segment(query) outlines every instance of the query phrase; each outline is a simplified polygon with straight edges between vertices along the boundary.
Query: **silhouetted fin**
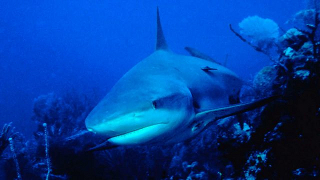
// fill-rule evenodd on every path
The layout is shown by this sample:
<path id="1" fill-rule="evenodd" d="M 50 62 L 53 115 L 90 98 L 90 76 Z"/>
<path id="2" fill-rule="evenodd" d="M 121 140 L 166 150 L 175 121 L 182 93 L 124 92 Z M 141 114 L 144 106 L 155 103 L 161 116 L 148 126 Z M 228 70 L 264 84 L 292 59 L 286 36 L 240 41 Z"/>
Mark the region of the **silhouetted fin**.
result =
<path id="1" fill-rule="evenodd" d="M 214 70 L 218 70 L 216 68 L 212 68 L 208 66 L 201 68 L 202 70 L 206 72 Z"/>
<path id="2" fill-rule="evenodd" d="M 189 52 L 190 55 L 195 57 L 210 61 L 221 65 L 221 64 L 216 61 L 211 57 L 203 53 L 196 49 L 189 47 L 185 47 L 185 50 Z"/>
<path id="3" fill-rule="evenodd" d="M 157 6 L 157 35 L 156 50 L 167 50 L 168 48 L 163 32 L 161 24 L 159 12 L 159 8 Z"/>
<path id="4" fill-rule="evenodd" d="M 87 150 L 87 152 L 91 152 L 105 150 L 115 148 L 119 146 L 114 144 L 113 144 L 108 141 L 106 141 L 98 145 Z"/>
<path id="5" fill-rule="evenodd" d="M 91 135 L 92 133 L 86 130 L 81 130 L 83 131 L 79 131 L 78 133 L 68 137 L 64 139 L 65 142 L 72 141 L 76 140 L 80 138 L 84 138 L 84 136 Z"/>

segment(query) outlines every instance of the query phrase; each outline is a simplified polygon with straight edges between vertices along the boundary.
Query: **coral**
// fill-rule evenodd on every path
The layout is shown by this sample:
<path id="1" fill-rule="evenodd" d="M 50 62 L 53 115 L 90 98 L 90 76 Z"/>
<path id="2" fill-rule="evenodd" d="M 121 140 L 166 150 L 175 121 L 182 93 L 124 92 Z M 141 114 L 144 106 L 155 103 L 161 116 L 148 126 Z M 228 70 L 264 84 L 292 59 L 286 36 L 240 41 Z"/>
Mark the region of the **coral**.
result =
<path id="1" fill-rule="evenodd" d="M 36 152 L 41 159 L 34 164 L 46 164 L 46 174 L 43 176 L 47 179 L 59 176 L 63 177 L 68 173 L 67 169 L 61 172 L 61 168 L 66 166 L 59 163 L 64 163 L 66 160 L 71 161 L 75 161 L 74 157 L 79 160 L 89 158 L 83 154 L 86 144 L 91 144 L 96 141 L 87 138 L 92 138 L 92 136 L 88 137 L 83 131 L 85 130 L 84 123 L 85 118 L 93 107 L 93 106 L 86 96 L 81 96 L 76 93 L 68 93 L 63 97 L 59 97 L 52 93 L 47 95 L 38 97 L 34 103 L 34 113 L 33 120 L 38 123 L 38 129 L 36 134 L 35 132 L 35 138 L 38 143 L 38 148 Z M 83 143 L 85 139 L 87 143 Z"/>
<path id="2" fill-rule="evenodd" d="M 282 36 L 278 39 L 279 51 L 280 55 L 275 65 L 263 68 L 255 77 L 253 86 L 256 91 L 258 96 L 268 96 L 275 93 L 282 95 L 280 99 L 267 105 L 262 111 L 255 114 L 248 113 L 248 117 L 257 117 L 251 123 L 250 130 L 250 139 L 242 142 L 232 140 L 231 132 L 219 142 L 221 150 L 225 151 L 225 158 L 230 160 L 235 170 L 235 178 L 258 179 L 310 179 L 319 177 L 320 160 L 320 136 L 318 132 L 320 131 L 319 119 L 320 111 L 320 81 L 319 30 L 319 13 L 317 9 L 312 10 L 303 10 L 297 14 L 296 19 L 300 19 L 301 24 L 304 28 L 298 27 L 290 29 Z M 235 33 L 241 40 L 246 41 L 243 37 Z M 250 45 L 257 51 L 257 47 L 247 42 Z"/>
<path id="3" fill-rule="evenodd" d="M 261 170 L 263 167 L 267 165 L 266 163 L 267 157 L 267 153 L 270 151 L 267 149 L 262 152 L 256 151 L 252 152 L 249 157 L 246 163 L 245 171 L 245 178 L 248 179 L 256 179 L 257 175 Z"/>
<path id="4" fill-rule="evenodd" d="M 82 171 L 84 174 L 86 168 L 91 165 L 86 159 L 90 157 L 93 154 L 85 154 L 84 150 L 87 144 L 94 145 L 95 140 L 92 139 L 92 136 L 88 136 L 84 133 L 82 133 L 85 128 L 84 125 L 84 120 L 86 116 L 93 107 L 86 96 L 81 96 L 75 93 L 66 94 L 65 97 L 59 97 L 52 93 L 42 96 L 41 96 L 34 101 L 34 113 L 33 120 L 38 124 L 38 128 L 34 135 L 34 139 L 27 141 L 21 141 L 15 144 L 15 152 L 16 156 L 11 156 L 9 155 L 5 162 L 6 175 L 7 179 L 12 179 L 17 176 L 14 170 L 15 162 L 18 162 L 21 170 L 20 176 L 24 179 L 66 179 L 70 175 L 69 171 L 72 171 L 76 168 L 65 168 L 61 173 L 60 168 L 67 167 L 66 162 L 73 167 L 79 166 L 78 163 L 72 164 L 71 161 L 78 162 L 84 160 L 79 164 L 84 164 Z M 81 178 L 82 173 L 78 173 L 79 175 L 77 179 Z"/>
<path id="5" fill-rule="evenodd" d="M 16 153 L 14 146 L 13 139 L 11 138 L 8 139 L 10 143 L 10 149 L 13 155 L 13 159 L 15 163 L 17 174 L 17 179 L 19 180 L 23 179 L 21 177 L 21 173 L 19 163 L 17 158 Z"/>
<path id="6" fill-rule="evenodd" d="M 277 39 L 279 36 L 279 28 L 278 26 L 273 20 L 269 19 L 265 19 L 258 16 L 249 16 L 243 20 L 239 23 L 240 31 L 241 34 L 251 39 L 252 43 L 256 45 L 262 49 L 270 48 Z"/>
<path id="7" fill-rule="evenodd" d="M 305 9 L 300 11 L 296 13 L 294 17 L 289 21 L 287 22 L 293 24 L 295 28 L 300 29 L 298 30 L 308 31 L 314 27 L 316 23 L 315 23 L 319 17 L 319 12 L 320 2 L 317 2 L 318 5 L 315 5 L 314 7 L 310 6 L 310 9 Z M 320 34 L 320 30 L 318 29 L 316 34 Z M 316 8 L 315 7 L 318 7 L 318 9 Z"/>
<path id="8" fill-rule="evenodd" d="M 285 34 L 279 38 L 279 44 L 281 47 L 283 51 L 284 49 L 289 47 L 295 50 L 296 50 L 300 49 L 303 44 L 308 41 L 308 37 L 306 35 L 295 28 L 290 28 Z"/>
<path id="9" fill-rule="evenodd" d="M 46 157 L 47 167 L 47 171 L 46 180 L 48 180 L 50 175 L 51 170 L 51 166 L 49 154 L 49 147 L 48 136 L 47 125 L 45 122 L 43 125 L 44 129 L 45 143 L 45 151 Z"/>
<path id="10" fill-rule="evenodd" d="M 34 104 L 33 109 L 34 114 L 32 118 L 38 125 L 38 132 L 44 132 L 43 124 L 46 123 L 48 131 L 48 137 L 58 139 L 64 138 L 75 135 L 81 131 L 86 129 L 84 123 L 85 118 L 93 107 L 93 103 L 89 99 L 87 96 L 81 96 L 76 93 L 66 93 L 64 97 L 59 97 L 53 93 L 48 94 L 40 96 L 34 100 Z M 36 138 L 43 135 L 43 133 L 35 134 Z"/>
<path id="11" fill-rule="evenodd" d="M 240 30 L 240 34 L 234 30 L 231 24 L 229 26 L 230 30 L 239 38 L 244 42 L 251 46 L 252 48 L 258 52 L 260 52 L 268 56 L 270 60 L 276 64 L 279 63 L 275 60 L 278 59 L 279 53 L 279 47 L 278 43 L 279 33 L 279 28 L 278 26 L 273 20 L 269 19 L 264 19 L 258 16 L 250 16 L 242 20 L 239 24 Z"/>
<path id="12" fill-rule="evenodd" d="M 4 124 L 3 128 L 0 135 L 0 156 L 1 156 L 3 152 L 7 147 L 10 143 L 9 139 L 11 138 L 15 138 L 18 134 L 19 133 L 14 133 L 12 129 L 12 124 L 11 122 L 7 124 Z"/>
<path id="13" fill-rule="evenodd" d="M 254 77 L 253 84 L 253 88 L 254 88 L 256 92 L 258 97 L 268 97 L 274 94 L 275 86 L 277 78 L 277 70 L 275 67 L 271 66 L 267 66 L 258 72 L 258 74 Z"/>
<path id="14" fill-rule="evenodd" d="M 304 28 L 307 24 L 311 24 L 314 23 L 315 15 L 315 9 L 306 9 L 302 10 L 298 12 L 294 15 L 294 17 L 290 22 L 296 26 L 300 28 Z"/>
<path id="15" fill-rule="evenodd" d="M 41 174 L 36 170 L 38 169 L 33 168 L 33 164 L 32 164 L 38 157 L 33 153 L 36 146 L 38 146 L 33 142 L 35 141 L 26 141 L 21 134 L 17 134 L 14 139 L 12 138 L 11 137 L 10 148 L 10 152 L 5 153 L 3 156 L 4 156 L 3 161 L 4 177 L 6 177 L 6 179 L 33 179 L 37 180 L 38 174 Z"/>

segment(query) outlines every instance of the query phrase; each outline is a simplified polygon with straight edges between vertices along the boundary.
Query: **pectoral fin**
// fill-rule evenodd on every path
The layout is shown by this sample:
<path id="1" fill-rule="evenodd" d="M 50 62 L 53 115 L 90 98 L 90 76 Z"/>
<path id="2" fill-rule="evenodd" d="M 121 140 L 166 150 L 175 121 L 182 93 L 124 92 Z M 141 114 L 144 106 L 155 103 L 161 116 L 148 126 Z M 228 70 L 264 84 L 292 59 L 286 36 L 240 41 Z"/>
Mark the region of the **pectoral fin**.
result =
<path id="1" fill-rule="evenodd" d="M 195 131 L 203 129 L 203 128 L 219 119 L 234 115 L 248 111 L 249 111 L 262 106 L 273 101 L 274 100 L 278 98 L 278 96 L 275 96 L 267 98 L 248 103 L 244 103 L 230 106 L 201 112 L 197 114 L 196 115 L 194 120 L 192 124 L 192 131 Z"/>
<path id="2" fill-rule="evenodd" d="M 88 149 L 88 150 L 85 151 L 90 152 L 105 150 L 114 148 L 118 147 L 118 146 L 111 143 L 107 140 L 107 141 L 104 142 Z"/>

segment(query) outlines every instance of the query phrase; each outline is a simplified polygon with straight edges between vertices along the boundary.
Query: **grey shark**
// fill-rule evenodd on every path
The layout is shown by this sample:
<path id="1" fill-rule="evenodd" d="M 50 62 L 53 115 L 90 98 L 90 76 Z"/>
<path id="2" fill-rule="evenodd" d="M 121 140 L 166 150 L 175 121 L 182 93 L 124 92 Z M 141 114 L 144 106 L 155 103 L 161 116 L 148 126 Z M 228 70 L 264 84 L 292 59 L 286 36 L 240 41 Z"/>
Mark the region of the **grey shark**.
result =
<path id="1" fill-rule="evenodd" d="M 114 86 L 111 90 L 93 110 L 88 116 L 85 121 L 87 129 L 92 132 L 105 136 L 106 142 L 102 144 L 110 143 L 116 146 L 123 145 L 133 145 L 158 143 L 161 144 L 178 143 L 194 137 L 201 132 L 218 119 L 244 112 L 265 104 L 271 100 L 267 99 L 245 104 L 233 104 L 229 101 L 237 96 L 239 92 L 243 82 L 235 73 L 223 66 L 217 63 L 211 58 L 191 48 L 186 48 L 192 56 L 180 55 L 170 51 L 165 40 L 160 21 L 159 12 L 157 9 L 157 39 L 155 52 L 144 59 L 127 72 Z"/>

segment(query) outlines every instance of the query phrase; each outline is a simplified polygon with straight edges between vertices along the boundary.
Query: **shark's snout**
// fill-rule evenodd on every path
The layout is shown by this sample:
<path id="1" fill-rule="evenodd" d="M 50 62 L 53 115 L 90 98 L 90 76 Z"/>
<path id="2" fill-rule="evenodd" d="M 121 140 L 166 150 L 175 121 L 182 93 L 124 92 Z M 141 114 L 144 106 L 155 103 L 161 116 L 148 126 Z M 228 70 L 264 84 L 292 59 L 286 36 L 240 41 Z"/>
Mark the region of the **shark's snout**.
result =
<path id="1" fill-rule="evenodd" d="M 86 125 L 88 130 L 97 134 L 102 135 L 108 139 L 108 141 L 118 145 L 127 145 L 140 144 L 157 141 L 158 138 L 163 138 L 167 136 L 169 132 L 176 128 L 181 122 L 181 120 L 185 118 L 185 114 L 178 111 L 166 110 L 162 110 L 151 108 L 144 111 L 127 113 L 116 117 L 111 119 L 107 117 L 100 117 L 100 119 L 94 119 L 99 117 L 92 112 L 86 120 Z"/>
<path id="2" fill-rule="evenodd" d="M 157 111 L 153 109 L 150 109 L 145 111 L 128 113 L 123 115 L 118 116 L 114 118 L 96 116 L 94 112 L 87 117 L 86 122 L 86 126 L 89 131 L 102 135 L 108 138 L 110 138 L 127 134 L 132 134 L 141 130 L 141 132 L 146 132 L 150 130 L 157 131 L 158 128 L 162 128 L 166 126 L 170 121 L 169 116 L 171 112 L 161 111 Z M 151 133 L 146 133 L 149 134 Z"/>
<path id="3" fill-rule="evenodd" d="M 112 137 L 128 133 L 129 132 L 137 130 L 148 126 L 153 125 L 152 122 L 144 120 L 146 118 L 140 113 L 129 113 L 124 115 L 123 115 L 113 118 L 106 117 L 98 119 L 96 119 L 100 117 L 96 117 L 93 115 L 88 117 L 86 121 L 86 125 L 88 130 L 95 133 L 103 135 L 108 137 Z"/>

